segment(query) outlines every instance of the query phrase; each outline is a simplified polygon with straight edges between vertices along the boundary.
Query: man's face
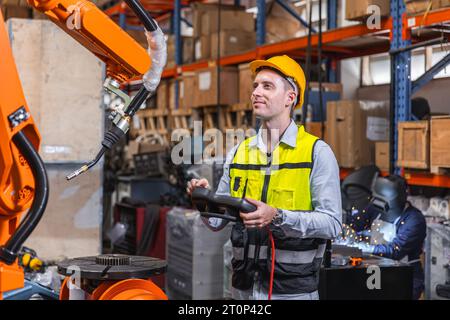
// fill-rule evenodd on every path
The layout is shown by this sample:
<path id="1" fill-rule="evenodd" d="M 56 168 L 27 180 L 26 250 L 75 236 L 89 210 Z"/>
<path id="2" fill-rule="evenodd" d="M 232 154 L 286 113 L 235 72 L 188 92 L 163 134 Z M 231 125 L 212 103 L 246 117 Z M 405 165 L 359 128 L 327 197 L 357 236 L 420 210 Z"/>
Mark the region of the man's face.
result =
<path id="1" fill-rule="evenodd" d="M 271 70 L 260 70 L 257 74 L 253 83 L 253 92 L 251 98 L 253 109 L 255 116 L 260 118 L 263 120 L 269 120 L 275 118 L 273 117 L 285 116 L 289 117 L 292 104 L 295 98 L 295 94 L 285 79 L 275 72 Z"/>

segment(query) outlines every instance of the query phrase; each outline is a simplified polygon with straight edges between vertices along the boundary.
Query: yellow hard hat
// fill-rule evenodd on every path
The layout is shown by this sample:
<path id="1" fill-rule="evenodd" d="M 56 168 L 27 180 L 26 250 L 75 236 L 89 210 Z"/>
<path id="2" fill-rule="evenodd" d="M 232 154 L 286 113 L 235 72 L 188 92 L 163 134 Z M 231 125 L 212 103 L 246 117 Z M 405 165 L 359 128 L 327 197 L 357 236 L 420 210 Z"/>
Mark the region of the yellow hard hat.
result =
<path id="1" fill-rule="evenodd" d="M 286 55 L 280 56 L 275 56 L 266 60 L 255 60 L 250 63 L 250 68 L 254 76 L 255 76 L 258 71 L 261 67 L 265 67 L 277 70 L 283 74 L 288 80 L 293 80 L 298 89 L 298 101 L 295 108 L 299 108 L 303 105 L 306 82 L 305 75 L 300 65 L 294 60 Z"/>

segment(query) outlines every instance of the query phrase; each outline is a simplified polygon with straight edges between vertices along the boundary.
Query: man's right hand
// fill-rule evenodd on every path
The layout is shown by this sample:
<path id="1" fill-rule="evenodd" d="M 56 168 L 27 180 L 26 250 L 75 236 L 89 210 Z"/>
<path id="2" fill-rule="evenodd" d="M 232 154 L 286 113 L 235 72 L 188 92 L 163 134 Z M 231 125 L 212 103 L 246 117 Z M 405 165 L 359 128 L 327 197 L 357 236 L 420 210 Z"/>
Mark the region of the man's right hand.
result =
<path id="1" fill-rule="evenodd" d="M 191 195 L 194 189 L 198 187 L 209 188 L 209 184 L 208 180 L 203 178 L 204 179 L 192 179 L 192 180 L 188 182 L 186 191 L 187 191 L 188 194 Z"/>

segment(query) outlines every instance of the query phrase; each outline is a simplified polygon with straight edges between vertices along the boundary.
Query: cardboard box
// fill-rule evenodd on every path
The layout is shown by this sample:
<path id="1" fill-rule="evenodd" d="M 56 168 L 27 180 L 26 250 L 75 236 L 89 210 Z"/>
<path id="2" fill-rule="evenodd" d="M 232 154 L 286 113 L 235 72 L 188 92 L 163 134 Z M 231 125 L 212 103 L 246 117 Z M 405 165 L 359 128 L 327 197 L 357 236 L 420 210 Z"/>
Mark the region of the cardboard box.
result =
<path id="1" fill-rule="evenodd" d="M 437 168 L 450 168 L 450 116 L 441 116 L 437 117 L 432 117 L 431 120 L 430 148 L 430 165 L 433 172 L 437 172 Z"/>
<path id="2" fill-rule="evenodd" d="M 253 90 L 253 77 L 248 63 L 246 63 L 238 66 L 239 74 L 239 102 L 242 103 L 250 103 L 251 101 L 251 97 Z"/>
<path id="3" fill-rule="evenodd" d="M 161 80 L 159 85 L 157 89 L 156 102 L 156 108 L 159 109 L 167 109 L 169 105 L 169 87 L 168 80 Z"/>
<path id="4" fill-rule="evenodd" d="M 252 13 L 248 13 L 244 11 L 237 11 L 235 10 L 229 11 L 221 11 L 220 22 L 220 32 L 235 31 L 254 33 L 255 27 L 255 21 Z M 201 35 L 204 36 L 214 34 L 219 32 L 219 27 L 218 14 L 217 10 L 212 10 L 204 13 L 202 17 L 201 24 Z"/>
<path id="5" fill-rule="evenodd" d="M 389 151 L 389 142 L 376 142 L 375 145 L 375 163 L 378 168 L 383 171 L 389 171 L 389 160 L 390 156 Z"/>
<path id="6" fill-rule="evenodd" d="M 209 59 L 211 54 L 211 40 L 210 36 L 201 36 L 201 37 L 195 40 L 195 44 L 194 53 L 195 60 L 202 60 Z"/>
<path id="7" fill-rule="evenodd" d="M 193 106 L 194 102 L 194 94 L 196 86 L 196 76 L 194 72 L 185 72 L 180 79 L 179 86 L 179 109 L 189 109 Z"/>
<path id="8" fill-rule="evenodd" d="M 408 168 L 427 169 L 429 166 L 429 149 L 430 151 L 429 137 L 430 133 L 428 121 L 410 121 L 406 122 L 398 122 L 398 153 L 397 166 Z"/>
<path id="9" fill-rule="evenodd" d="M 193 63 L 194 59 L 195 48 L 194 43 L 194 38 L 192 37 L 184 37 L 182 38 L 183 56 L 183 64 Z"/>
<path id="10" fill-rule="evenodd" d="M 2 13 L 5 21 L 6 20 L 12 18 L 23 18 L 27 19 L 32 17 L 32 10 L 31 8 L 27 6 L 23 6 L 15 4 L 11 4 L 7 3 L 9 4 L 3 4 L 1 5 L 2 9 Z"/>
<path id="11" fill-rule="evenodd" d="M 178 80 L 172 79 L 168 81 L 168 97 L 169 95 L 168 102 L 168 108 L 171 109 L 175 109 L 176 107 L 176 84 Z M 179 88 L 179 83 L 178 86 Z"/>
<path id="12" fill-rule="evenodd" d="M 167 61 L 165 67 L 166 68 L 174 68 L 176 64 L 175 61 L 175 37 L 172 35 L 168 35 L 166 40 L 167 52 Z"/>
<path id="13" fill-rule="evenodd" d="M 203 35 L 208 35 L 212 32 L 217 32 L 217 30 L 211 30 L 207 28 L 212 28 L 209 18 L 203 18 L 204 14 L 216 20 L 217 20 L 218 11 L 219 7 L 218 4 L 209 4 L 196 2 L 191 4 L 192 12 L 192 23 L 193 27 L 194 37 L 199 37 Z M 242 11 L 246 8 L 241 6 L 227 5 L 222 5 L 221 8 L 222 15 L 221 16 L 221 28 L 223 29 L 222 25 L 226 23 L 223 18 L 225 12 L 232 11 Z M 204 20 L 208 20 L 209 25 L 204 27 L 202 24 Z"/>
<path id="14" fill-rule="evenodd" d="M 371 13 L 367 14 L 367 10 L 369 6 L 374 5 L 378 6 L 380 9 L 380 14 L 382 17 L 386 17 L 390 15 L 390 0 L 346 0 L 346 5 L 345 20 L 363 20 L 368 17 Z"/>
<path id="15" fill-rule="evenodd" d="M 218 74 L 218 67 L 213 66 L 205 69 L 196 70 L 196 86 L 193 94 L 194 96 L 193 107 L 197 107 L 204 106 L 221 104 L 222 105 L 230 105 L 238 102 L 238 71 L 236 67 L 220 67 L 220 80 Z M 218 90 L 219 80 L 220 82 L 220 101 L 218 101 Z"/>
<path id="16" fill-rule="evenodd" d="M 2 7 L 8 5 L 13 6 L 26 7 L 30 8 L 30 6 L 28 4 L 27 0 L 0 0 L 0 4 Z"/>
<path id="17" fill-rule="evenodd" d="M 327 140 L 326 138 L 326 123 L 324 123 L 324 127 L 325 129 L 324 134 L 325 136 L 323 137 L 322 138 L 321 126 L 322 128 L 322 123 L 320 122 L 307 122 L 305 125 L 305 131 L 315 136 L 320 138 L 325 141 Z"/>
<path id="18" fill-rule="evenodd" d="M 388 102 L 362 101 L 342 100 L 340 101 L 329 101 L 327 104 L 327 110 L 326 133 L 327 141 L 333 150 L 338 162 L 341 167 L 352 168 L 373 164 L 375 160 L 375 141 L 380 141 L 387 140 L 389 123 L 388 118 Z"/>
<path id="19" fill-rule="evenodd" d="M 182 37 L 182 64 L 186 64 L 190 63 L 194 61 L 194 37 Z M 175 67 L 176 63 L 175 56 L 176 51 L 175 46 L 175 35 L 169 35 L 167 39 L 167 61 L 166 68 L 171 68 Z"/>
<path id="20" fill-rule="evenodd" d="M 433 4 L 432 3 L 432 8 L 433 10 L 438 9 L 449 7 L 450 7 L 450 0 L 432 0 Z"/>
<path id="21" fill-rule="evenodd" d="M 252 49 L 256 47 L 256 33 L 252 32 L 230 31 L 221 31 L 223 32 L 212 34 L 211 37 L 211 53 L 210 57 L 213 59 L 218 59 L 218 42 L 220 37 L 220 55 L 221 57 L 235 54 L 247 51 Z"/>
<path id="22" fill-rule="evenodd" d="M 405 2 L 406 10 L 407 14 L 412 15 L 424 12 L 425 12 L 431 3 L 432 7 L 429 8 L 439 7 L 439 1 L 433 0 L 405 0 Z"/>

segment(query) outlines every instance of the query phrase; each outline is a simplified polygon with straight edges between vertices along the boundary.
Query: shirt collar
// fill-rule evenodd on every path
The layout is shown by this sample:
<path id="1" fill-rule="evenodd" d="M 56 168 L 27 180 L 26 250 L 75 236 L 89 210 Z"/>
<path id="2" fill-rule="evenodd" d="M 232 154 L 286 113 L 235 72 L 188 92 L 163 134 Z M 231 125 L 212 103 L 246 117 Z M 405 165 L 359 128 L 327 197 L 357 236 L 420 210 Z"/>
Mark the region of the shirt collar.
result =
<path id="1" fill-rule="evenodd" d="M 298 130 L 298 126 L 296 125 L 295 121 L 291 119 L 291 122 L 282 136 L 280 142 L 288 145 L 291 147 L 295 148 L 296 146 Z M 255 146 L 259 149 L 264 152 L 266 152 L 266 147 L 263 141 L 262 136 L 262 132 L 261 127 L 260 127 L 256 136 L 256 137 L 249 142 L 249 146 L 251 147 L 255 147 Z"/>

